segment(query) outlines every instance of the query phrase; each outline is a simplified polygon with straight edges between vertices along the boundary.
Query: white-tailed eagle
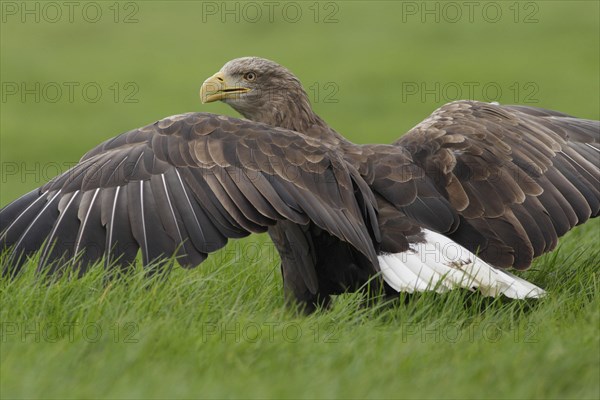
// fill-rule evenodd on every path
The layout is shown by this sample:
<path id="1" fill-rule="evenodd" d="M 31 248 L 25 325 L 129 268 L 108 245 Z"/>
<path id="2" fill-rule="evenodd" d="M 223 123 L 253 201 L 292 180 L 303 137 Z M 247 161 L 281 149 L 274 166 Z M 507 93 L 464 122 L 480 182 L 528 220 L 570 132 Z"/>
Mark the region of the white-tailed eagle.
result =
<path id="1" fill-rule="evenodd" d="M 232 60 L 201 86 L 202 102 L 224 101 L 247 119 L 196 112 L 172 116 L 112 138 L 89 151 L 76 166 L 0 210 L 0 248 L 11 248 L 3 273 L 16 274 L 32 252 L 42 249 L 38 267 L 56 271 L 73 264 L 83 274 L 89 265 L 103 258 L 108 268 L 125 268 L 134 262 L 140 249 L 144 265 L 176 256 L 181 265 L 193 268 L 232 239 L 267 230 L 280 254 L 285 294 L 310 308 L 329 301 L 331 295 L 359 288 L 370 280 L 374 289 L 384 287 L 387 292 L 436 290 L 445 291 L 456 287 L 477 288 L 487 295 L 503 294 L 514 298 L 539 297 L 543 290 L 505 271 L 509 268 L 526 269 L 535 257 L 551 250 L 568 230 L 598 215 L 600 208 L 600 123 L 534 107 L 498 105 L 474 101 L 457 101 L 443 106 L 392 144 L 357 145 L 348 141 L 314 113 L 299 80 L 283 66 L 261 58 L 251 57 Z"/>

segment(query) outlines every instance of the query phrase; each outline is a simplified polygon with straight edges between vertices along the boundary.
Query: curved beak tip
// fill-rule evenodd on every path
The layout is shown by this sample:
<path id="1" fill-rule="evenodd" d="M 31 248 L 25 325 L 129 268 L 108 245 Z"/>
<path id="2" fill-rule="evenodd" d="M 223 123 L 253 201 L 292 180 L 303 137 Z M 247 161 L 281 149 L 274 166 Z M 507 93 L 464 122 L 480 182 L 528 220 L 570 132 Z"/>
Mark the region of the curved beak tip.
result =
<path id="1" fill-rule="evenodd" d="M 213 101 L 215 101 L 214 94 L 218 93 L 221 89 L 221 86 L 215 83 L 208 80 L 206 81 L 205 81 L 201 87 L 200 92 L 200 97 L 202 104 L 207 103 Z M 213 95 L 213 97 L 211 100 L 211 95 Z"/>
<path id="2" fill-rule="evenodd" d="M 224 80 L 221 72 L 217 72 L 217 73 L 205 80 L 201 87 L 200 92 L 200 97 L 202 104 L 206 103 L 216 101 L 221 99 L 222 95 L 222 91 L 224 88 Z"/>
<path id="3" fill-rule="evenodd" d="M 200 97 L 203 104 L 221 100 L 238 98 L 241 94 L 251 90 L 250 88 L 239 86 L 235 86 L 230 84 L 221 72 L 219 72 L 208 78 L 202 85 L 200 91 Z"/>

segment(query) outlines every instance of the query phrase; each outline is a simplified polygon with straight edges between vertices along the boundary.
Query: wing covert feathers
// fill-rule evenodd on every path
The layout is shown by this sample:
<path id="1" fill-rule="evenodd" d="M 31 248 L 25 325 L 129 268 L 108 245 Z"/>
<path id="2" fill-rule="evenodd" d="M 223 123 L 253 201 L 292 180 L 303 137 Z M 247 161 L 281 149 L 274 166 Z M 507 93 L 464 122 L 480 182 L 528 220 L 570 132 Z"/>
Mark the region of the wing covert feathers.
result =
<path id="1" fill-rule="evenodd" d="M 127 132 L 100 145 L 88 152 L 75 167 L 0 210 L 0 247 L 13 247 L 11 268 L 18 270 L 29 254 L 43 247 L 40 266 L 51 265 L 56 269 L 72 260 L 84 271 L 88 265 L 103 258 L 108 265 L 129 265 L 140 248 L 144 265 L 175 254 L 180 265 L 190 267 L 199 264 L 211 253 L 224 246 L 229 238 L 239 238 L 254 232 L 263 232 L 279 221 L 285 220 L 301 225 L 314 224 L 342 241 L 349 243 L 377 265 L 373 239 L 379 237 L 374 196 L 355 169 L 334 151 L 301 134 L 245 120 L 200 113 L 190 113 L 166 118 L 153 124 Z"/>
<path id="2" fill-rule="evenodd" d="M 432 213 L 454 219 L 454 225 L 424 219 L 425 212 L 418 212 L 415 218 L 426 226 L 450 237 L 495 266 L 522 269 L 529 267 L 533 258 L 554 248 L 559 238 L 572 228 L 600 214 L 600 122 L 575 118 L 562 113 L 522 106 L 503 106 L 471 101 L 459 101 L 443 106 L 397 141 L 395 145 L 405 150 L 447 204 L 433 208 Z M 423 207 L 414 205 L 422 195 L 418 195 L 408 207 Z M 417 176 L 412 181 L 417 181 L 424 178 Z"/>

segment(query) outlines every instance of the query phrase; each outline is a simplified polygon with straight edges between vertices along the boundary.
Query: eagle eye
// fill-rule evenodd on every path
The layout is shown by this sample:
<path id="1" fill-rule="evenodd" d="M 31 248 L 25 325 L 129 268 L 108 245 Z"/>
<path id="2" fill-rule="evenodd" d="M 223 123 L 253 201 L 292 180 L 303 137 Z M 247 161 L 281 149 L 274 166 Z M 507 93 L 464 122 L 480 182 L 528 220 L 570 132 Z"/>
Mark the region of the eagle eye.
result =
<path id="1" fill-rule="evenodd" d="M 254 81 L 256 78 L 256 74 L 253 72 L 248 72 L 243 75 L 243 78 L 248 81 Z"/>

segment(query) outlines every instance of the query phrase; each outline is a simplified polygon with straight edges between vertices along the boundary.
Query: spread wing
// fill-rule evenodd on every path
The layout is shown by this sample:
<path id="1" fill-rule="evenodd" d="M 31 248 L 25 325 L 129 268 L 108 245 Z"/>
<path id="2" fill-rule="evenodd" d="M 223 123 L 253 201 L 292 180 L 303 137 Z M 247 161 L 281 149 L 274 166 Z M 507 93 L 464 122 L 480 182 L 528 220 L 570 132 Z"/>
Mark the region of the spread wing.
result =
<path id="1" fill-rule="evenodd" d="M 521 106 L 503 106 L 471 101 L 460 101 L 445 105 L 394 143 L 400 153 L 394 157 L 381 155 L 374 168 L 374 188 L 412 219 L 447 236 L 474 252 L 478 252 L 484 260 L 497 266 L 523 269 L 529 266 L 533 258 L 554 248 L 559 237 L 575 226 L 597 216 L 600 209 L 600 122 L 576 118 L 562 113 Z M 403 168 L 395 167 L 390 160 L 403 163 Z"/>
<path id="2" fill-rule="evenodd" d="M 43 247 L 39 266 L 48 265 L 55 269 L 76 258 L 83 271 L 87 265 L 104 257 L 106 262 L 127 265 L 134 260 L 140 248 L 144 264 L 176 254 L 179 263 L 185 266 L 195 266 L 204 260 L 208 254 L 224 246 L 228 238 L 239 238 L 254 232 L 262 232 L 282 219 L 300 225 L 313 224 L 355 247 L 377 266 L 373 242 L 379 239 L 374 197 L 358 173 L 332 150 L 301 134 L 249 121 L 202 113 L 190 113 L 170 117 L 144 127 L 127 132 L 98 146 L 86 154 L 76 166 L 48 183 L 11 203 L 0 211 L 0 248 L 11 247 L 12 259 L 5 268 L 18 270 L 29 254 Z"/>

